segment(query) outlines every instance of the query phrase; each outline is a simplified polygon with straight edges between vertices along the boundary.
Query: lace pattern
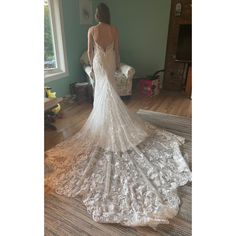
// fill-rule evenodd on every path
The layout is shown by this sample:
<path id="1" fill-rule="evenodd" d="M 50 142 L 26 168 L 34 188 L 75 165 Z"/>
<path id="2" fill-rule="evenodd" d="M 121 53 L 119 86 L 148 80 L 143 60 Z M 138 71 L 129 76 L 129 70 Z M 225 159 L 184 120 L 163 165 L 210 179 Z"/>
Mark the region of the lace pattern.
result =
<path id="1" fill-rule="evenodd" d="M 191 173 L 180 149 L 180 145 L 184 143 L 184 138 L 153 126 L 147 122 L 143 122 L 139 117 L 129 112 L 117 94 L 113 83 L 115 66 L 113 47 L 110 45 L 105 52 L 96 47 L 93 63 L 96 81 L 94 107 L 86 123 L 77 134 L 46 152 L 47 156 L 46 163 L 50 173 L 46 176 L 46 184 L 60 194 L 70 197 L 80 196 L 92 217 L 95 221 L 103 223 L 118 223 L 129 226 L 140 226 L 147 225 L 154 227 L 161 223 L 168 223 L 168 219 L 174 217 L 178 212 L 180 200 L 176 192 L 177 187 L 185 184 L 191 180 Z"/>

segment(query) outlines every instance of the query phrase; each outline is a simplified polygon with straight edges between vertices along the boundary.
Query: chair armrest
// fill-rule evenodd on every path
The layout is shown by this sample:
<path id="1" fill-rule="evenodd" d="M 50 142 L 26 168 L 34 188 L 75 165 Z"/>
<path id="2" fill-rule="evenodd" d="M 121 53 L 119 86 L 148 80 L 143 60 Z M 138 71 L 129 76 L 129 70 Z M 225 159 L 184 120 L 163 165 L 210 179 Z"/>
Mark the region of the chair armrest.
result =
<path id="1" fill-rule="evenodd" d="M 120 69 L 123 74 L 129 79 L 131 79 L 133 77 L 135 73 L 135 69 L 132 67 L 128 65 L 121 63 L 120 65 Z"/>

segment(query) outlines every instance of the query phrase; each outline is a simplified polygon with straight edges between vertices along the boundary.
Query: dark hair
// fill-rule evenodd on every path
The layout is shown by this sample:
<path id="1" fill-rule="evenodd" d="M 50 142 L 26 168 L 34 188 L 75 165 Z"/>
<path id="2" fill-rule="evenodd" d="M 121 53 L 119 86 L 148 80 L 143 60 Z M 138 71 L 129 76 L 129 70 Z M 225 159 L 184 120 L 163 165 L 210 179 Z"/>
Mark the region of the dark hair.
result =
<path id="1" fill-rule="evenodd" d="M 96 17 L 98 21 L 108 24 L 110 24 L 110 11 L 107 5 L 103 3 L 102 3 L 98 4 L 98 5 L 96 9 L 97 10 L 96 13 Z"/>

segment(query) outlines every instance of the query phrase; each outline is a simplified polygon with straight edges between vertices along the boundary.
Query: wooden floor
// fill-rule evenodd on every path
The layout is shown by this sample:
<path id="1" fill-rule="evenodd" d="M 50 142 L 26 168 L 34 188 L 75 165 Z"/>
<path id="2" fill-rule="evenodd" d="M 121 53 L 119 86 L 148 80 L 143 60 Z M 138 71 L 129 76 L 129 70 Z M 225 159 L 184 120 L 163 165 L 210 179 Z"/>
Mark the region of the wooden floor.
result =
<path id="1" fill-rule="evenodd" d="M 114 224 L 99 224 L 93 221 L 86 211 L 86 210 L 79 198 L 67 198 L 53 193 L 48 193 L 46 188 L 45 195 L 45 219 L 47 223 L 45 227 L 45 236 L 57 235 L 59 236 L 74 235 L 72 236 L 88 235 L 93 236 L 95 231 L 97 236 L 115 235 L 119 236 L 123 235 L 156 236 L 160 235 L 164 236 L 171 235 L 181 236 L 179 235 L 191 236 L 191 226 L 191 213 L 191 185 L 188 185 L 180 188 L 179 193 L 180 197 L 184 200 L 179 215 L 170 225 L 161 225 L 158 232 L 146 227 L 129 228 Z M 181 93 L 177 92 L 162 91 L 160 95 L 152 98 L 144 98 L 138 95 L 137 89 L 132 96 L 132 98 L 124 101 L 125 103 L 131 111 L 136 112 L 140 109 L 155 111 L 191 118 L 192 114 L 191 110 L 192 102 Z M 57 128 L 57 131 L 49 130 L 45 131 L 45 150 L 47 150 L 80 130 L 90 113 L 92 109 L 92 104 L 86 103 L 79 105 L 67 99 L 62 105 L 63 115 L 61 119 L 57 119 L 55 124 Z"/>

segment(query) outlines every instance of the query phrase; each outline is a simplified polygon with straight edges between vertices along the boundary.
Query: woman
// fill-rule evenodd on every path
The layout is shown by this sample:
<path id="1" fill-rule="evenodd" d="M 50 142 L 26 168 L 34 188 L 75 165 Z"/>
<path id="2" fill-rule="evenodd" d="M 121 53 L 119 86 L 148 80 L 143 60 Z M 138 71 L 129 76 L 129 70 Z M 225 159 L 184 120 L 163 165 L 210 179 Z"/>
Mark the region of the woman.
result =
<path id="1" fill-rule="evenodd" d="M 180 201 L 176 192 L 177 187 L 186 184 L 191 178 L 191 174 L 178 146 L 184 142 L 183 138 L 152 126 L 130 113 L 118 95 L 115 89 L 114 74 L 119 67 L 119 47 L 117 30 L 110 23 L 110 16 L 108 7 L 101 2 L 96 11 L 97 25 L 88 30 L 88 51 L 89 59 L 94 71 L 95 79 L 94 105 L 91 113 L 85 124 L 77 134 L 47 152 L 47 161 L 54 167 L 54 171 L 47 179 L 47 184 L 53 188 L 57 193 L 72 197 L 79 195 L 95 221 L 103 223 L 118 223 L 129 226 L 142 226 L 147 225 L 154 228 L 161 223 L 168 223 L 168 219 L 173 217 L 177 214 Z"/>

